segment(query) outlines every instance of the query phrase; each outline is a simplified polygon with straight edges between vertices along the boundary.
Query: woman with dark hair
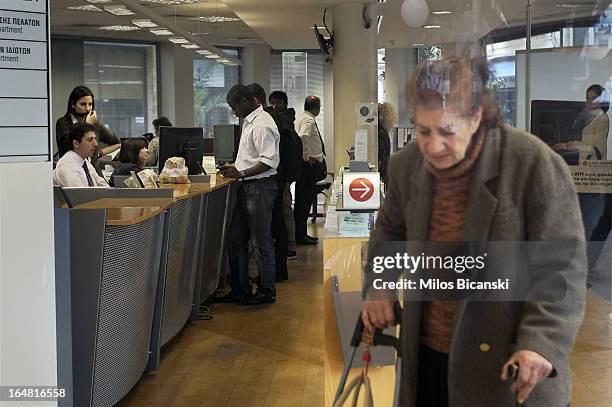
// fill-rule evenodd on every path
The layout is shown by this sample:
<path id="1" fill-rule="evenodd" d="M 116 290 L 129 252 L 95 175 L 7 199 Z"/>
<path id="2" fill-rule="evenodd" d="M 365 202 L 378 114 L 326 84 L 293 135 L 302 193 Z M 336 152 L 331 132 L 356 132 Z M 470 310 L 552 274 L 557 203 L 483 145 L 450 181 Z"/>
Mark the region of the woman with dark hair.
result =
<path id="1" fill-rule="evenodd" d="M 554 144 L 553 148 L 555 151 L 576 150 L 584 151 L 591 159 L 607 160 L 607 141 L 609 130 L 609 119 L 607 113 L 609 109 L 610 101 L 610 97 L 608 91 L 602 86 L 598 84 L 593 84 L 586 90 L 586 108 L 583 115 L 581 115 L 581 120 L 584 124 L 582 131 L 582 139 L 579 141 L 572 141 L 565 143 Z"/>
<path id="2" fill-rule="evenodd" d="M 569 357 L 584 313 L 586 265 L 583 230 L 577 196 L 570 173 L 563 159 L 539 139 L 502 123 L 497 105 L 486 87 L 489 75 L 485 59 L 460 58 L 429 62 L 419 65 L 406 93 L 417 132 L 417 139 L 390 158 L 388 166 L 389 185 L 370 238 L 368 265 L 384 260 L 388 271 L 365 267 L 362 321 L 369 330 L 385 328 L 396 323 L 393 302 L 399 295 L 395 289 L 398 283 L 416 277 L 416 288 L 403 291 L 404 308 L 401 317 L 402 364 L 400 405 L 436 407 L 459 406 L 510 406 L 516 403 L 544 407 L 568 406 L 571 396 Z M 483 271 L 468 276 L 485 283 L 499 277 L 509 281 L 507 288 L 500 291 L 466 291 L 460 289 L 462 271 L 445 264 L 433 271 L 422 263 L 403 270 L 386 264 L 392 256 L 435 257 L 441 249 L 458 261 L 465 260 L 457 246 L 486 259 Z M 422 283 L 437 284 L 432 275 L 445 283 L 450 281 L 458 291 L 427 289 Z M 543 293 L 554 289 L 559 281 L 563 285 L 558 301 L 550 301 Z M 521 249 L 517 242 L 529 242 L 528 253 Z M 518 366 L 518 377 L 513 381 L 509 372 Z M 393 241 L 399 243 L 398 252 L 388 250 Z M 551 250 L 551 241 L 562 246 L 559 250 Z"/>
<path id="3" fill-rule="evenodd" d="M 148 152 L 146 146 L 144 138 L 130 138 L 122 140 L 119 155 L 120 164 L 112 174 L 109 184 L 114 187 L 114 176 L 122 176 L 131 175 L 132 170 L 137 173 L 143 169 L 145 160 Z"/>
<path id="4" fill-rule="evenodd" d="M 393 107 L 390 103 L 386 102 L 378 105 L 378 168 L 382 179 L 386 185 L 388 181 L 387 165 L 391 152 L 391 144 L 389 135 L 389 131 L 393 129 L 395 118 L 395 112 Z"/>
<path id="5" fill-rule="evenodd" d="M 117 136 L 98 121 L 96 113 L 94 109 L 94 95 L 90 89 L 82 85 L 74 88 L 71 93 L 68 100 L 66 114 L 58 119 L 56 123 L 56 140 L 58 149 L 59 157 L 63 156 L 66 152 L 70 150 L 70 141 L 68 137 L 71 127 L 76 123 L 87 123 L 94 126 L 98 144 L 102 142 L 107 145 L 103 148 L 98 148 L 91 158 L 91 163 L 99 174 L 102 174 L 98 164 L 98 158 L 115 151 L 120 147 L 120 141 Z"/>

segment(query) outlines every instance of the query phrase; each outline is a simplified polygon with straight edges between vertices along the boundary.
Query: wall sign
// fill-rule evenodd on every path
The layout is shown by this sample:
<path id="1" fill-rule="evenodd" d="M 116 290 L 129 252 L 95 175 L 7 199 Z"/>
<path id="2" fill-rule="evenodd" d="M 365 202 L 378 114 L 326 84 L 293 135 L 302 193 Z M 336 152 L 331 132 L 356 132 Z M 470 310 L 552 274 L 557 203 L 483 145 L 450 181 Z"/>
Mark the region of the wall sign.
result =
<path id="1" fill-rule="evenodd" d="M 342 205 L 344 209 L 365 210 L 374 210 L 379 208 L 380 204 L 380 174 L 375 172 L 354 173 L 350 172 L 343 172 L 343 200 Z"/>
<path id="2" fill-rule="evenodd" d="M 47 161 L 51 159 L 49 123 L 50 119 L 49 88 L 49 31 L 48 0 L 0 0 L 0 84 L 0 158 L 0 162 L 15 161 Z"/>
<path id="3" fill-rule="evenodd" d="M 568 166 L 572 175 L 576 189 L 578 193 L 599 193 L 612 194 L 612 161 L 598 160 L 586 160 L 581 162 L 581 165 L 575 166 Z"/>

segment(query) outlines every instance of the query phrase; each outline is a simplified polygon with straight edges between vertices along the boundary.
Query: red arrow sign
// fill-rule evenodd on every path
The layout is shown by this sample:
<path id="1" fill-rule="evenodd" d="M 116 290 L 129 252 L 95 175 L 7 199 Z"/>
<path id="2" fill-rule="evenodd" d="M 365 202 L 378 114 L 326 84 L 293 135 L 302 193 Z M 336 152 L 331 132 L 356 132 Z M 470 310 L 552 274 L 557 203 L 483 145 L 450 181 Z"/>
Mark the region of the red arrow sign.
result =
<path id="1" fill-rule="evenodd" d="M 358 178 L 353 180 L 349 186 L 349 193 L 352 199 L 358 202 L 365 202 L 372 198 L 374 194 L 374 187 L 373 183 L 369 180 L 365 178 Z"/>

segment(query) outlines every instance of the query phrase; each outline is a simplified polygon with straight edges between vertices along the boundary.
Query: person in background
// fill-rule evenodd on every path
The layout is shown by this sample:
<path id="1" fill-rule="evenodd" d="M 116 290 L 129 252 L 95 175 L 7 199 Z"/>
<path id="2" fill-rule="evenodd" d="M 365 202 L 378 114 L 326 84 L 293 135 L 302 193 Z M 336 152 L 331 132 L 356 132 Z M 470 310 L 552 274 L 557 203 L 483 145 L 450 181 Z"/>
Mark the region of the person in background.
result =
<path id="1" fill-rule="evenodd" d="M 305 99 L 304 108 L 304 112 L 297 117 L 295 123 L 295 129 L 302 141 L 303 151 L 300 174 L 295 187 L 295 197 L 294 212 L 296 233 L 296 243 L 308 245 L 312 245 L 317 243 L 318 239 L 307 235 L 307 219 L 315 197 L 316 183 L 317 181 L 316 166 L 324 163 L 325 147 L 316 122 L 316 117 L 320 114 L 321 106 L 320 99 L 316 96 L 309 96 Z"/>
<path id="2" fill-rule="evenodd" d="M 263 110 L 271 115 L 277 127 L 280 136 L 279 145 L 279 150 L 280 162 L 277 168 L 276 178 L 278 189 L 272 213 L 272 234 L 274 239 L 275 257 L 275 282 L 284 281 L 288 279 L 287 259 L 288 251 L 288 241 L 287 228 L 285 224 L 283 212 L 283 197 L 284 193 L 286 173 L 285 168 L 287 164 L 288 157 L 286 149 L 288 148 L 286 141 L 289 136 L 288 131 L 288 125 L 272 108 L 267 105 L 266 94 L 262 86 L 257 83 L 253 83 L 246 86 L 249 90 Z"/>
<path id="3" fill-rule="evenodd" d="M 295 220 L 292 207 L 293 199 L 291 192 L 291 184 L 296 181 L 299 176 L 299 172 L 301 168 L 301 160 L 295 160 L 295 165 L 294 174 L 288 174 L 285 179 L 286 183 L 283 192 L 283 213 L 287 230 L 288 240 L 288 249 L 287 260 L 297 259 L 295 229 Z M 288 98 L 286 93 L 282 91 L 274 91 L 269 96 L 269 101 L 275 112 L 289 125 L 294 137 L 295 142 L 296 156 L 301 158 L 303 153 L 301 138 L 296 134 L 294 125 L 296 114 L 294 108 L 288 108 Z"/>
<path id="4" fill-rule="evenodd" d="M 91 157 L 91 163 L 98 174 L 102 174 L 98 164 L 98 159 L 103 156 L 111 153 L 120 148 L 120 140 L 115 133 L 109 130 L 98 120 L 96 112 L 94 109 L 94 96 L 91 90 L 84 86 L 77 86 L 72 91 L 69 97 L 68 101 L 66 114 L 56 121 L 56 140 L 60 159 L 67 151 L 72 149 L 71 141 L 69 135 L 72 126 L 76 123 L 87 123 L 94 126 L 97 141 L 97 145 L 101 142 L 105 143 L 107 147 L 101 148 L 96 147 L 96 150 Z"/>
<path id="5" fill-rule="evenodd" d="M 593 84 L 586 90 L 586 108 L 584 114 L 579 120 L 583 122 L 582 137 L 581 141 L 572 141 L 553 145 L 553 149 L 558 152 L 569 150 L 584 150 L 592 159 L 607 160 L 607 142 L 609 131 L 609 118 L 607 114 L 610 104 L 610 97 L 608 92 L 605 88 L 598 84 Z"/>
<path id="6" fill-rule="evenodd" d="M 271 304 L 276 301 L 275 274 L 275 253 L 271 227 L 272 213 L 277 192 L 276 169 L 280 163 L 279 148 L 280 135 L 272 117 L 259 105 L 247 87 L 243 85 L 234 85 L 227 94 L 227 102 L 236 116 L 243 120 L 240 142 L 235 164 L 221 166 L 219 170 L 223 176 L 238 180 L 236 194 L 236 200 L 231 221 L 228 240 L 228 254 L 231 272 L 231 292 L 215 301 L 222 302 L 238 302 L 244 305 Z M 249 260 L 248 249 L 249 239 L 253 243 L 259 276 L 257 291 L 253 295 L 249 283 Z"/>
<path id="7" fill-rule="evenodd" d="M 152 167 L 158 165 L 159 149 L 159 145 L 160 127 L 171 127 L 173 126 L 170 120 L 167 117 L 163 116 L 156 119 L 152 121 L 155 131 L 155 136 L 149 143 L 147 156 L 144 163 L 145 167 Z"/>
<path id="8" fill-rule="evenodd" d="M 54 185 L 65 187 L 109 187 L 108 183 L 99 175 L 98 175 L 89 159 L 98 151 L 98 146 L 96 134 L 94 126 L 88 123 L 76 123 L 71 128 L 65 140 L 66 144 L 69 140 L 71 148 L 66 152 L 62 156 L 58 161 L 53 174 Z"/>
<path id="9" fill-rule="evenodd" d="M 389 134 L 389 130 L 392 130 L 395 122 L 395 112 L 392 105 L 386 102 L 378 105 L 378 167 L 381 178 L 386 185 L 388 184 L 387 167 L 388 162 L 391 152 L 391 146 Z"/>
<path id="10" fill-rule="evenodd" d="M 132 171 L 138 173 L 143 169 L 144 163 L 147 156 L 147 149 L 145 145 L 145 140 L 142 138 L 130 138 L 128 139 L 124 139 L 121 143 L 121 148 L 119 154 L 119 160 L 120 164 L 114 171 L 111 176 L 109 184 L 114 187 L 114 176 L 130 176 Z"/>
<path id="11" fill-rule="evenodd" d="M 528 291 L 522 291 L 516 278 L 512 278 L 507 293 L 517 293 L 516 300 L 482 301 L 446 290 L 442 296 L 429 292 L 433 299 L 420 301 L 412 293 L 404 292 L 405 303 L 401 318 L 402 365 L 400 405 L 421 407 L 529 405 L 543 407 L 569 406 L 571 396 L 571 375 L 569 357 L 584 315 L 586 264 L 581 216 L 575 187 L 566 163 L 539 139 L 502 123 L 498 107 L 486 86 L 490 76 L 485 58 L 465 58 L 425 62 L 418 66 L 406 92 L 417 131 L 417 139 L 390 158 L 388 169 L 390 182 L 368 244 L 370 248 L 388 246 L 390 242 L 406 242 L 406 247 L 440 246 L 445 242 L 461 243 L 486 242 L 491 247 L 497 242 L 529 244 L 531 257 L 524 252 L 501 259 L 491 266 L 499 276 L 521 276 Z M 397 268 L 382 277 L 366 267 L 362 320 L 367 329 L 384 328 L 394 323 L 393 300 L 397 294 L 395 290 L 375 289 L 373 280 L 397 281 L 400 276 Z M 562 281 L 560 298 L 552 301 L 538 293 L 556 289 L 555 281 Z M 512 365 L 518 366 L 518 376 L 513 382 L 508 373 Z M 438 88 L 430 77 L 443 78 L 446 86 Z M 429 282 L 426 266 L 418 280 Z M 452 267 L 440 271 L 451 276 L 456 274 Z M 371 250 L 368 256 L 370 264 L 375 253 Z"/>

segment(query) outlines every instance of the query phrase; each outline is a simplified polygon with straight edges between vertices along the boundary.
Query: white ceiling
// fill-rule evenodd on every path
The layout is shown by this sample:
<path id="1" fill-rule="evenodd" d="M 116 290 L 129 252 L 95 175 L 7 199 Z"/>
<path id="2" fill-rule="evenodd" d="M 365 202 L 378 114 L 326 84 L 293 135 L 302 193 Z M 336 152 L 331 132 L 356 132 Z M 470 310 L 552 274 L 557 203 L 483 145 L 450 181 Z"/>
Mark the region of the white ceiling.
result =
<path id="1" fill-rule="evenodd" d="M 206 23 L 187 20 L 188 17 L 213 16 L 237 17 L 222 1 L 208 0 L 186 5 L 172 6 L 141 2 L 157 14 L 168 19 L 175 25 L 191 33 L 204 42 L 215 45 L 243 46 L 249 44 L 262 44 L 266 43 L 242 21 L 232 22 Z M 123 32 L 114 32 L 99 30 L 99 26 L 110 25 L 131 25 L 131 19 L 143 18 L 143 16 L 116 16 L 105 11 L 101 12 L 75 11 L 66 8 L 70 6 L 77 6 L 91 4 L 83 0 L 51 0 L 51 32 L 55 35 L 68 35 L 73 36 L 159 42 L 166 40 L 150 33 L 145 28 L 139 31 Z M 116 1 L 108 4 L 121 4 Z"/>
<path id="2" fill-rule="evenodd" d="M 241 46 L 252 44 L 269 44 L 276 49 L 311 49 L 318 48 L 311 29 L 313 24 L 322 25 L 323 10 L 328 7 L 327 25 L 332 29 L 333 6 L 342 3 L 355 3 L 374 2 L 374 0 L 202 0 L 194 4 L 175 6 L 168 6 L 143 2 L 154 12 L 171 20 L 176 26 L 195 34 L 197 38 L 209 44 Z M 407 27 L 401 19 L 400 8 L 403 0 L 388 0 L 383 4 L 379 4 L 379 14 L 383 16 L 379 39 L 379 47 L 409 47 L 416 43 L 432 44 L 473 40 L 482 36 L 494 29 L 525 24 L 525 5 L 527 0 L 427 0 L 430 10 L 449 10 L 454 14 L 439 16 L 430 15 L 426 24 L 438 24 L 442 26 L 438 31 Z M 83 0 L 52 0 L 51 5 L 51 34 L 144 41 L 162 41 L 166 40 L 144 30 L 129 32 L 108 32 L 97 29 L 102 25 L 130 24 L 131 20 L 139 16 L 115 16 L 107 12 L 88 12 L 67 10 L 68 6 L 90 4 Z M 591 15 L 599 9 L 607 9 L 610 0 L 533 0 L 533 22 L 556 21 Z M 205 23 L 187 20 L 186 17 L 215 16 L 239 17 L 241 22 Z M 565 4 L 581 6 L 573 9 L 561 8 L 556 4 Z M 474 18 L 473 4 L 481 4 L 477 8 L 480 18 Z"/>

